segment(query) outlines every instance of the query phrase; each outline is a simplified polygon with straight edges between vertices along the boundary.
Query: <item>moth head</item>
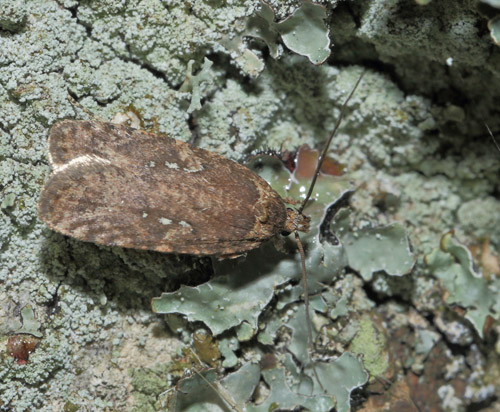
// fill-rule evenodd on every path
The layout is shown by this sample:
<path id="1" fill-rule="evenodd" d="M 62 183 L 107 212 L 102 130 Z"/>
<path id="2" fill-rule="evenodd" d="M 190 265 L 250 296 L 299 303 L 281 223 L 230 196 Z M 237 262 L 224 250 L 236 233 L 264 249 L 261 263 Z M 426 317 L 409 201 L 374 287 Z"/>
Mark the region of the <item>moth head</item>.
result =
<path id="1" fill-rule="evenodd" d="M 309 232 L 310 221 L 310 217 L 306 216 L 294 209 L 288 208 L 287 211 L 287 217 L 282 233 L 283 235 L 287 235 L 296 231 L 305 232 Z"/>

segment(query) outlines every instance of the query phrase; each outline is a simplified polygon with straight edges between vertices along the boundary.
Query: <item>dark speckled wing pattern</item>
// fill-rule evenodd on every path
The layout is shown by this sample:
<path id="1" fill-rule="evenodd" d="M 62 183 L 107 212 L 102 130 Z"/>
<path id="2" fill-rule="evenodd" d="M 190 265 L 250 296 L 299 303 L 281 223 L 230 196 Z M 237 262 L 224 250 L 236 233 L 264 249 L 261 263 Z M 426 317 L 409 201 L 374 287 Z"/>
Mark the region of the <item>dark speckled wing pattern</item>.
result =
<path id="1" fill-rule="evenodd" d="M 80 240 L 102 244 L 172 253 L 227 256 L 240 254 L 257 247 L 264 241 L 282 232 L 287 216 L 285 205 L 280 197 L 265 181 L 245 167 L 216 154 L 164 136 L 104 122 L 66 120 L 55 125 L 51 130 L 49 141 L 49 158 L 53 171 L 42 191 L 38 206 L 38 215 L 51 229 Z"/>

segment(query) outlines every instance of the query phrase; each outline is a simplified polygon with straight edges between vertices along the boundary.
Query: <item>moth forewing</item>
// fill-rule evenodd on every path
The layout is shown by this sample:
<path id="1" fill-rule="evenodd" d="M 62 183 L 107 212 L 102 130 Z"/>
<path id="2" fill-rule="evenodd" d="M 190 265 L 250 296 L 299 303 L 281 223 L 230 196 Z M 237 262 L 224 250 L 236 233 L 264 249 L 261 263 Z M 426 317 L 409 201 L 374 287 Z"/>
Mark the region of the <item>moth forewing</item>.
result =
<path id="1" fill-rule="evenodd" d="M 260 177 L 244 166 L 216 154 L 168 137 L 105 122 L 64 120 L 51 129 L 49 140 L 49 158 L 53 171 L 42 191 L 38 205 L 39 216 L 51 229 L 80 240 L 106 245 L 183 254 L 227 256 L 242 254 L 258 246 L 267 240 L 282 233 L 296 230 L 303 220 L 297 213 L 290 213 L 279 195 Z"/>

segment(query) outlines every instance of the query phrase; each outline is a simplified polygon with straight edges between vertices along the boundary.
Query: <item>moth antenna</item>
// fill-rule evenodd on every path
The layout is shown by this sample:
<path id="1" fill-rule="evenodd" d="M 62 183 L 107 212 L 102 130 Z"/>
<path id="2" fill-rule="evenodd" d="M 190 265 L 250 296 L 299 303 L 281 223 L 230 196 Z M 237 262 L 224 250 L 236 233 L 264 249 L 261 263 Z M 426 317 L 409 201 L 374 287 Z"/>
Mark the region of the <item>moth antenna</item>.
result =
<path id="1" fill-rule="evenodd" d="M 500 152 L 500 146 L 498 142 L 496 140 L 492 132 L 486 123 L 485 122 L 485 126 L 489 133 L 498 151 Z"/>
<path id="2" fill-rule="evenodd" d="M 344 103 L 343 103 L 339 117 L 331 134 L 320 155 L 316 169 L 311 183 L 307 194 L 298 211 L 300 214 L 303 211 L 312 194 L 317 178 L 319 174 L 332 140 L 336 133 L 341 123 L 347 107 L 348 102 L 354 94 L 364 75 L 366 71 L 363 71 Z"/>
<path id="3" fill-rule="evenodd" d="M 308 353 L 309 360 L 311 364 L 314 375 L 322 391 L 326 393 L 326 391 L 321 382 L 314 363 L 311 358 L 310 351 L 313 347 L 313 341 L 311 320 L 309 314 L 309 299 L 307 277 L 304 248 L 303 248 L 298 231 L 294 231 L 297 246 L 300 254 L 301 259 L 302 273 L 302 279 L 304 295 L 304 299 L 305 313 L 308 336 L 308 344 L 309 348 Z"/>
<path id="4" fill-rule="evenodd" d="M 83 106 L 69 93 L 68 92 L 67 98 L 70 103 L 75 109 L 79 109 L 85 113 L 93 120 L 104 121 L 104 120 L 97 116 L 88 109 Z"/>

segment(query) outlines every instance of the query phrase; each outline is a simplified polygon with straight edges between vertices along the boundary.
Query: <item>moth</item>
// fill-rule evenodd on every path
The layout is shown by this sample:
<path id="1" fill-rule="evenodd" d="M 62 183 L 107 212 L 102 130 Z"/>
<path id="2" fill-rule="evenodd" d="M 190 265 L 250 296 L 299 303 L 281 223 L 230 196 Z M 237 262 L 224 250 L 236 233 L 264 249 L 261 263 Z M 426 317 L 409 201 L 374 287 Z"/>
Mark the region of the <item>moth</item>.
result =
<path id="1" fill-rule="evenodd" d="M 260 177 L 244 166 L 209 151 L 195 147 L 164 135 L 159 135 L 121 125 L 96 121 L 65 120 L 52 126 L 49 138 L 49 160 L 52 172 L 41 193 L 38 205 L 38 215 L 51 229 L 79 240 L 105 245 L 183 254 L 235 257 L 257 247 L 274 236 L 309 230 L 309 219 L 300 212 L 286 207 L 280 196 Z"/>
<path id="2" fill-rule="evenodd" d="M 362 73 L 344 103 L 334 128 L 321 154 L 307 194 L 298 209 L 287 208 L 283 199 L 271 188 L 267 182 L 244 166 L 216 154 L 170 137 L 107 122 L 67 120 L 54 124 L 49 135 L 49 162 L 53 170 L 41 192 L 38 204 L 38 217 L 53 230 L 80 240 L 105 245 L 156 251 L 169 253 L 217 256 L 222 258 L 239 256 L 278 235 L 295 234 L 302 260 L 303 278 L 306 284 L 304 254 L 298 232 L 308 232 L 310 219 L 302 213 L 312 192 L 330 144 L 341 122 L 348 103 L 362 79 Z"/>

